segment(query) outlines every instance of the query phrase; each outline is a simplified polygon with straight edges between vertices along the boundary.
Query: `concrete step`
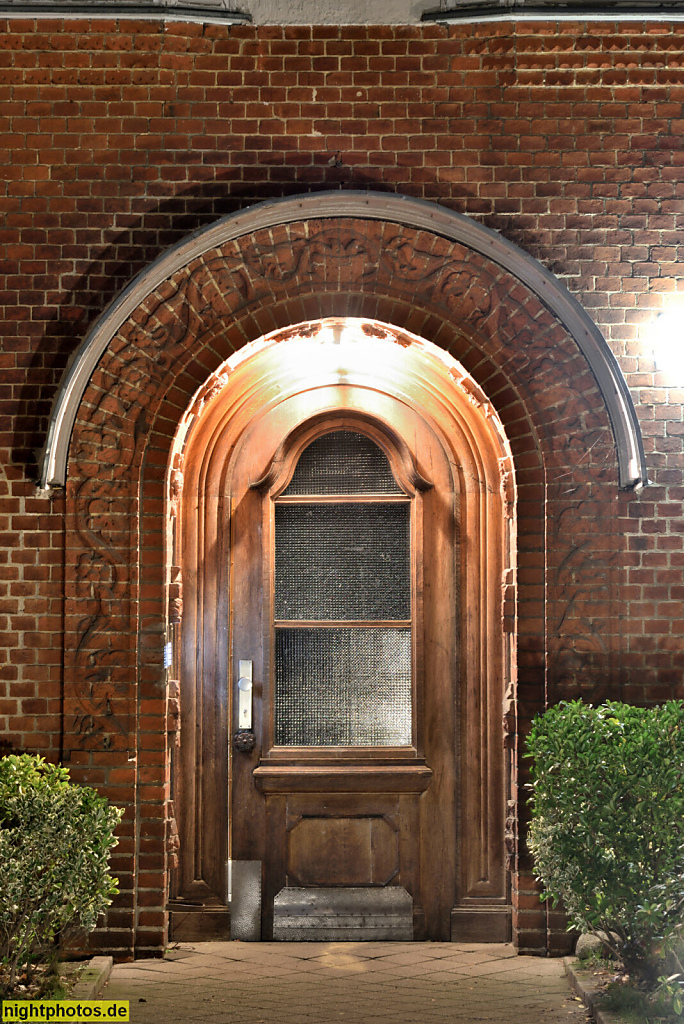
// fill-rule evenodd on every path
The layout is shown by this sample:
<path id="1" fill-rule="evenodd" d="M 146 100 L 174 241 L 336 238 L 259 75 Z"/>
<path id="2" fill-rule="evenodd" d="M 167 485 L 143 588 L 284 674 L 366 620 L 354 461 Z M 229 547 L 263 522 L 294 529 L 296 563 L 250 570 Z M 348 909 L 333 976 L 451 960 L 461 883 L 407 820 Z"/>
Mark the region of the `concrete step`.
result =
<path id="1" fill-rule="evenodd" d="M 286 887 L 279 892 L 274 901 L 274 939 L 278 941 L 411 941 L 413 937 L 413 899 L 404 888 L 397 886 L 382 887 L 324 887 L 312 888 Z"/>

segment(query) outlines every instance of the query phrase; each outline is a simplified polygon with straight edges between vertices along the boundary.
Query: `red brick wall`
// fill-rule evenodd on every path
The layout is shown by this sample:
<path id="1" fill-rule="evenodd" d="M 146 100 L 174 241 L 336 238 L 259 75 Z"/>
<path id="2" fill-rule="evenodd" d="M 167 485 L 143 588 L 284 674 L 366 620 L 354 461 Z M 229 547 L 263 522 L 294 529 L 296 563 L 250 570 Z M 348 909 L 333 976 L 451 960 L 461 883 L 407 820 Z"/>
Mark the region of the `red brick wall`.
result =
<path id="1" fill-rule="evenodd" d="M 683 599 L 684 387 L 658 373 L 639 331 L 680 284 L 677 266 L 684 202 L 684 25 L 526 23 L 459 27 L 233 28 L 153 22 L 10 20 L 0 34 L 0 213 L 0 302 L 3 322 L 0 360 L 0 731 L 17 746 L 60 757 L 64 537 L 62 497 L 36 497 L 34 451 L 43 444 L 50 402 L 67 359 L 110 298 L 159 253 L 197 227 L 261 199 L 337 187 L 384 189 L 442 203 L 503 233 L 561 277 L 598 323 L 623 367 L 642 423 L 652 486 L 639 498 L 619 498 L 627 549 L 614 566 L 623 605 L 621 639 L 611 683 L 614 695 L 640 702 L 684 695 Z M 582 688 L 582 665 L 568 663 L 568 692 Z M 131 768 L 121 765 L 125 785 L 135 785 Z"/>

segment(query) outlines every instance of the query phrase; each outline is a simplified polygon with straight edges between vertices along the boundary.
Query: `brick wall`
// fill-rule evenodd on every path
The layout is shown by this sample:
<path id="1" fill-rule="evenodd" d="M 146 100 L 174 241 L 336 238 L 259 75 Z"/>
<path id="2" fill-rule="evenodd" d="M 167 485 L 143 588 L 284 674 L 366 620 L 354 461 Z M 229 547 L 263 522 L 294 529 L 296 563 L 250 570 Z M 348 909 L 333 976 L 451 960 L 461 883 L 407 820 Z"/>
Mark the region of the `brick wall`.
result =
<path id="1" fill-rule="evenodd" d="M 0 366 L 0 732 L 16 746 L 60 757 L 63 604 L 64 510 L 61 496 L 36 497 L 34 451 L 43 445 L 50 402 L 67 361 L 97 314 L 135 274 L 190 230 L 261 199 L 339 187 L 380 189 L 436 201 L 502 232 L 560 277 L 595 319 L 620 362 L 638 407 L 652 486 L 639 498 L 620 496 L 620 522 L 627 548 L 617 568 L 623 612 L 614 694 L 640 703 L 682 695 L 684 486 L 684 385 L 657 372 L 641 330 L 679 287 L 679 241 L 684 223 L 684 25 L 511 23 L 452 27 L 223 27 L 119 20 L 7 20 L 0 33 L 0 246 L 2 328 Z"/>

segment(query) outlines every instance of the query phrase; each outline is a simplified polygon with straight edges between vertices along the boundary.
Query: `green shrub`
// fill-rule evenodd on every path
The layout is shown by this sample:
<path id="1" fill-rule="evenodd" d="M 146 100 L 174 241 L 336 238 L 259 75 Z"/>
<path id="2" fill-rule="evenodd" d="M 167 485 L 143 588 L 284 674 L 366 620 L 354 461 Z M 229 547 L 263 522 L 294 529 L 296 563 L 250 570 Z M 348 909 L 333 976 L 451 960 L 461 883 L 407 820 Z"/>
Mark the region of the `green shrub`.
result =
<path id="1" fill-rule="evenodd" d="M 111 849 L 117 842 L 113 833 L 123 813 L 89 788 L 71 784 L 67 769 L 47 763 L 42 758 L 25 754 L 0 758 L 0 959 L 6 995 L 15 988 L 20 970 L 50 958 L 58 935 L 64 935 L 71 928 L 92 931 L 98 917 L 111 902 L 111 897 L 118 892 L 117 883 L 108 873 L 108 861 Z"/>
<path id="2" fill-rule="evenodd" d="M 667 968 L 681 932 L 684 901 L 684 703 L 673 701 L 650 710 L 610 701 L 596 709 L 578 701 L 554 706 L 535 720 L 527 746 L 533 760 L 532 783 L 533 796 L 529 846 L 534 856 L 536 873 L 546 889 L 542 897 L 564 902 L 571 926 L 586 931 L 607 933 L 630 975 L 653 991 L 664 982 L 677 1013 L 681 1011 L 681 974 L 677 969 L 673 977 Z"/>

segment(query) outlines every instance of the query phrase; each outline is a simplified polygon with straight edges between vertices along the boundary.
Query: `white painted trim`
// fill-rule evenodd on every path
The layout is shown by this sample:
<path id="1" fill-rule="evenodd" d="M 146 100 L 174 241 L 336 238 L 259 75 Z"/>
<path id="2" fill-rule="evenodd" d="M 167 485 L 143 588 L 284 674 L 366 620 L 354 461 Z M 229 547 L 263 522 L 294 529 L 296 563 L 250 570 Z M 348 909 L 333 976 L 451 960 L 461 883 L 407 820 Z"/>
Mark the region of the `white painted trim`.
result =
<path id="1" fill-rule="evenodd" d="M 565 8 L 521 3 L 511 0 L 507 4 L 494 2 L 480 3 L 476 1 L 446 10 L 429 10 L 434 0 L 333 0 L 306 0 L 235 0 L 240 9 L 222 7 L 218 2 L 177 3 L 170 0 L 136 3 L 107 0 L 23 0 L 9 3 L 0 1 L 0 18 L 62 19 L 67 20 L 86 18 L 167 21 L 223 25 L 252 23 L 256 26 L 317 25 L 418 25 L 431 22 L 445 25 L 519 21 L 556 22 L 679 22 L 684 21 L 684 8 L 645 2 L 640 4 L 626 2 L 625 6 L 609 7 L 597 2 L 594 7 Z"/>
<path id="2" fill-rule="evenodd" d="M 241 24 L 252 20 L 248 13 L 225 9 L 212 5 L 191 4 L 182 5 L 142 3 L 134 5 L 122 3 L 77 2 L 65 4 L 46 2 L 0 3 L 0 17 L 7 18 L 64 20 L 98 18 L 96 19 L 166 21 L 224 25 Z"/>
<path id="3" fill-rule="evenodd" d="M 439 24 L 474 24 L 496 22 L 512 22 L 527 21 L 543 23 L 570 22 L 581 24 L 597 22 L 612 22 L 617 25 L 623 22 L 636 22 L 647 23 L 658 22 L 675 23 L 684 21 L 684 11 L 675 13 L 643 14 L 633 14 L 625 13 L 618 15 L 614 13 L 599 13 L 591 15 L 584 13 L 571 14 L 567 13 L 556 14 L 544 13 L 486 13 L 479 15 L 446 17 L 441 15 L 428 21 Z"/>
<path id="4" fill-rule="evenodd" d="M 449 10 L 424 12 L 421 19 L 424 23 L 451 24 L 473 24 L 504 21 L 509 22 L 525 21 L 544 22 L 572 22 L 582 24 L 597 22 L 612 22 L 618 24 L 622 22 L 684 22 L 684 5 L 676 9 L 642 3 L 628 6 L 605 7 L 598 1 L 593 8 L 576 6 L 564 9 L 555 9 L 548 5 L 535 5 L 531 3 L 525 7 L 514 3 L 508 6 L 502 6 L 492 2 L 482 4 L 479 10 L 477 3 L 464 4 L 462 10 L 456 7 Z"/>
<path id="5" fill-rule="evenodd" d="M 525 283 L 571 334 L 589 363 L 605 401 L 611 421 L 617 449 L 621 488 L 638 488 L 648 483 L 641 433 L 630 393 L 619 365 L 596 324 L 563 284 L 537 261 L 503 237 L 467 217 L 430 202 L 399 195 L 351 190 L 308 194 L 290 198 L 267 201 L 221 219 L 189 235 L 162 254 L 127 285 L 96 321 L 67 367 L 53 406 L 46 444 L 42 454 L 41 488 L 63 487 L 66 480 L 68 449 L 77 411 L 91 375 L 112 338 L 147 295 L 177 271 L 206 252 L 249 233 L 298 220 L 349 217 L 388 221 L 430 231 L 481 253 Z"/>

